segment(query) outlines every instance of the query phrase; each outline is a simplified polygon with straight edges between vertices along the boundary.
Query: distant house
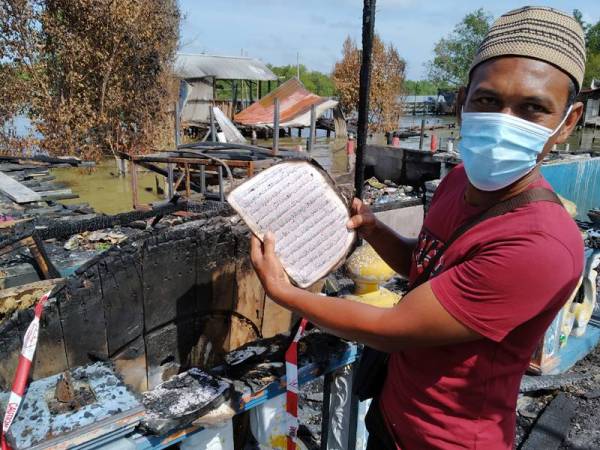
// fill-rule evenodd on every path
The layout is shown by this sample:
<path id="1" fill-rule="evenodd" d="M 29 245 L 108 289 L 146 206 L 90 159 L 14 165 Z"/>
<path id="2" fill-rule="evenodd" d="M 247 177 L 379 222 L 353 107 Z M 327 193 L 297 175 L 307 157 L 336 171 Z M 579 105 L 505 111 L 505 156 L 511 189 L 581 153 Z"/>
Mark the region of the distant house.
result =
<path id="1" fill-rule="evenodd" d="M 404 115 L 440 114 L 446 111 L 446 98 L 442 95 L 407 95 L 397 98 L 402 105 Z"/>
<path id="2" fill-rule="evenodd" d="M 277 76 L 262 62 L 258 59 L 246 57 L 232 57 L 197 54 L 188 54 L 180 53 L 175 56 L 174 72 L 177 77 L 186 82 L 188 86 L 187 100 L 184 105 L 181 114 L 181 121 L 184 126 L 193 127 L 203 126 L 209 122 L 209 109 L 211 105 L 218 106 L 227 116 L 232 117 L 238 111 L 258 98 L 262 88 L 261 83 L 266 82 L 270 91 L 271 83 L 278 80 Z M 217 83 L 220 79 L 226 81 L 230 90 L 230 98 L 217 100 Z"/>
<path id="3" fill-rule="evenodd" d="M 584 103 L 584 110 L 581 121 L 584 126 L 600 126 L 600 87 L 582 90 L 576 99 Z"/>

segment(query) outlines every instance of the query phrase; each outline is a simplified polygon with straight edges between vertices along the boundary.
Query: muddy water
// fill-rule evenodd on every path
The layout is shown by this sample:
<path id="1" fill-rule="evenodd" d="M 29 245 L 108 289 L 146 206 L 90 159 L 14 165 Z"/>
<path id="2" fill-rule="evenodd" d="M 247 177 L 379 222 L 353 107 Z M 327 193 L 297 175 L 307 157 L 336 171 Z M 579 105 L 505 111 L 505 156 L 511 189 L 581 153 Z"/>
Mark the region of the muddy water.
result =
<path id="1" fill-rule="evenodd" d="M 66 184 L 73 192 L 78 194 L 80 198 L 60 201 L 61 203 L 68 204 L 87 203 L 97 211 L 107 214 L 114 214 L 132 210 L 132 196 L 130 176 L 122 177 L 117 176 L 116 164 L 114 159 L 107 159 L 96 166 L 95 170 L 90 172 L 86 170 L 71 168 L 58 168 L 52 170 L 52 174 L 56 177 L 56 181 Z M 164 199 L 156 194 L 155 185 L 155 175 L 146 171 L 138 173 L 138 198 L 140 203 L 149 203 Z"/>

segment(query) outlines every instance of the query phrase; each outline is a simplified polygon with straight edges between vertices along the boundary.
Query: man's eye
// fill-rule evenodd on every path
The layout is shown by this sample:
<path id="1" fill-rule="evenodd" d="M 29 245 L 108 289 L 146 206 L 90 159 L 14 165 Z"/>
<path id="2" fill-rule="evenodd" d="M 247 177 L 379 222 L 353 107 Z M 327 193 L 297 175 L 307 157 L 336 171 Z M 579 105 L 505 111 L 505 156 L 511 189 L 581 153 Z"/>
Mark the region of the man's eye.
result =
<path id="1" fill-rule="evenodd" d="M 489 106 L 494 105 L 497 103 L 495 98 L 491 97 L 479 97 L 475 99 L 475 102 L 483 106 Z"/>
<path id="2" fill-rule="evenodd" d="M 546 108 L 538 104 L 537 104 L 530 103 L 525 105 L 525 109 L 527 112 L 534 113 L 538 113 L 547 112 Z"/>

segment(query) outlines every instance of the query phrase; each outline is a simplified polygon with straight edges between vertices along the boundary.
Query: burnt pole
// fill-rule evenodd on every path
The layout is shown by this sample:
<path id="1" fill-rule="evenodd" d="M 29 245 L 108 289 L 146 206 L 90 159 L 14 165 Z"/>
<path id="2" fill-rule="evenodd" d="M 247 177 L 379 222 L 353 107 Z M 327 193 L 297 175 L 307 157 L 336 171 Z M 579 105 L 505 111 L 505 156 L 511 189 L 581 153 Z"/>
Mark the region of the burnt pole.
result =
<path id="1" fill-rule="evenodd" d="M 274 98 L 274 107 L 273 130 L 273 141 L 272 154 L 277 156 L 279 149 L 279 144 L 280 122 L 280 103 L 279 98 Z"/>
<path id="2" fill-rule="evenodd" d="M 364 0 L 363 7 L 362 38 L 362 52 L 359 87 L 358 119 L 357 128 L 357 143 L 355 173 L 355 196 L 362 199 L 364 179 L 364 159 L 368 129 L 369 93 L 370 87 L 372 48 L 373 44 L 376 0 Z"/>

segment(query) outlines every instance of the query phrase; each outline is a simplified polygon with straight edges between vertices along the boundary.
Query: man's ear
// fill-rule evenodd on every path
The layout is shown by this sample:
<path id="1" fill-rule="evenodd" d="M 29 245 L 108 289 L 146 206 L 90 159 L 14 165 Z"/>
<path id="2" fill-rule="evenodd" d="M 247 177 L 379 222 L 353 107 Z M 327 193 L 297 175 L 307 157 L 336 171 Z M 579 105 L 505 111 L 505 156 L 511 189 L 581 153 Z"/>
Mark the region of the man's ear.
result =
<path id="1" fill-rule="evenodd" d="M 569 137 L 578 123 L 583 113 L 583 108 L 584 106 L 582 102 L 575 102 L 567 118 L 554 143 L 555 144 L 561 144 L 565 142 Z"/>
<path id="2" fill-rule="evenodd" d="M 461 117 L 462 109 L 466 100 L 467 90 L 466 86 L 461 86 L 458 90 L 455 105 L 455 115 L 457 119 L 457 122 L 460 127 L 461 124 Z"/>

